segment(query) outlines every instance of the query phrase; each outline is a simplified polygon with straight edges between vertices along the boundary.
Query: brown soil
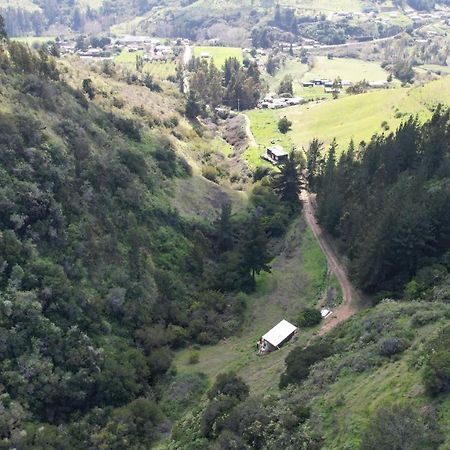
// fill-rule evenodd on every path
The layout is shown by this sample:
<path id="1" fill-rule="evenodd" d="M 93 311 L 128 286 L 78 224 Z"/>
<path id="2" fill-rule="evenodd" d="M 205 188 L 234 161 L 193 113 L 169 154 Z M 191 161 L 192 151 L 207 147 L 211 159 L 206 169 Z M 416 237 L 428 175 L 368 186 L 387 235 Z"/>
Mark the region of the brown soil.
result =
<path id="1" fill-rule="evenodd" d="M 346 320 L 358 312 L 361 306 L 362 296 L 353 286 L 349 279 L 345 268 L 333 247 L 328 236 L 317 222 L 314 213 L 315 207 L 314 203 L 315 199 L 313 195 L 303 191 L 301 197 L 303 202 L 305 219 L 311 228 L 319 244 L 327 259 L 329 269 L 336 277 L 341 287 L 343 299 L 342 304 L 335 309 L 330 317 L 324 321 L 319 331 L 319 335 L 324 335 L 340 323 Z"/>

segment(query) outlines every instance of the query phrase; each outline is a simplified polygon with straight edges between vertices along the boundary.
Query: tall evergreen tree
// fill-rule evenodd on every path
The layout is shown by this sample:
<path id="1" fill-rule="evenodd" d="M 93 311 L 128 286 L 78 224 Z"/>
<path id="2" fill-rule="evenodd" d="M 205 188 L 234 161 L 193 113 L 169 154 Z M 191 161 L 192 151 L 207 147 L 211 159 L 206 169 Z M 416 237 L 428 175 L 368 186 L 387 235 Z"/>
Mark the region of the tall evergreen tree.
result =
<path id="1" fill-rule="evenodd" d="M 285 163 L 282 164 L 280 168 L 280 172 L 273 177 L 272 184 L 275 191 L 279 196 L 282 201 L 288 203 L 294 211 L 300 206 L 299 194 L 302 187 L 301 173 L 304 166 L 304 162 L 300 154 L 293 149 L 292 149 Z"/>
<path id="2" fill-rule="evenodd" d="M 6 40 L 7 38 L 6 26 L 5 23 L 4 19 L 2 15 L 0 15 L 0 41 Z"/>
<path id="3" fill-rule="evenodd" d="M 265 231 L 260 218 L 258 215 L 254 215 L 249 221 L 240 238 L 240 252 L 242 256 L 242 264 L 250 272 L 252 281 L 254 286 L 256 279 L 256 275 L 263 271 L 271 273 L 271 268 L 269 264 L 273 257 L 270 254 L 268 248 L 268 237 Z"/>
<path id="4" fill-rule="evenodd" d="M 306 173 L 308 184 L 308 186 L 311 191 L 315 191 L 316 185 L 316 178 L 319 174 L 320 167 L 322 162 L 321 154 L 323 149 L 323 143 L 316 138 L 314 138 L 310 143 L 308 149 L 306 153 Z"/>

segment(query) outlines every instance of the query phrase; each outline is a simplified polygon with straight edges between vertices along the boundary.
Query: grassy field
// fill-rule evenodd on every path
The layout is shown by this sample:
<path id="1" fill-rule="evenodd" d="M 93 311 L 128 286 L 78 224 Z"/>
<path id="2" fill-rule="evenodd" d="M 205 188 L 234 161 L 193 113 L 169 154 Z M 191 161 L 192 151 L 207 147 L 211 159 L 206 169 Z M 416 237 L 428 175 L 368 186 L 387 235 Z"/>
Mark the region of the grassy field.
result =
<path id="1" fill-rule="evenodd" d="M 165 79 L 171 75 L 175 75 L 176 71 L 176 62 L 170 61 L 166 63 L 162 62 L 149 62 L 144 65 L 143 71 L 148 73 L 161 80 Z M 141 51 L 133 52 L 129 52 L 125 48 L 121 53 L 114 58 L 114 62 L 122 65 L 126 66 L 131 69 L 135 68 L 136 56 L 143 56 L 145 52 Z"/>
<path id="2" fill-rule="evenodd" d="M 432 64 L 428 64 L 419 66 L 417 68 L 427 71 L 444 74 L 449 74 L 450 76 L 450 68 L 449 66 L 445 66 Z"/>
<path id="3" fill-rule="evenodd" d="M 303 105 L 275 111 L 259 110 L 247 112 L 252 124 L 252 130 L 256 140 L 263 148 L 273 141 L 280 139 L 279 143 L 288 148 L 295 144 L 297 148 L 306 147 L 312 139 L 316 137 L 322 140 L 327 145 L 336 137 L 340 149 L 346 149 L 351 139 L 358 143 L 362 140 L 369 140 L 373 134 L 382 132 L 382 122 L 386 121 L 392 131 L 410 114 L 417 115 L 424 120 L 431 116 L 430 108 L 441 102 L 450 104 L 450 77 L 445 77 L 422 86 L 410 88 L 398 88 L 386 90 L 375 91 L 355 96 L 349 96 L 334 100 L 318 103 L 310 103 Z M 277 128 L 277 122 L 284 114 L 293 122 L 292 129 L 287 135 L 282 135 Z M 244 156 L 251 166 L 258 165 L 259 156 L 261 149 L 251 148 L 246 151 Z"/>
<path id="4" fill-rule="evenodd" d="M 212 379 L 221 372 L 235 370 L 250 384 L 252 392 L 260 393 L 276 389 L 280 373 L 284 368 L 284 359 L 294 345 L 306 344 L 314 330 L 301 331 L 299 339 L 276 352 L 264 357 L 257 356 L 255 347 L 258 338 L 284 318 L 295 323 L 297 314 L 302 306 L 315 306 L 327 285 L 327 271 L 326 260 L 310 230 L 306 229 L 302 219 L 298 219 L 285 239 L 284 252 L 272 262 L 272 274 L 263 273 L 259 278 L 256 292 L 248 297 L 248 306 L 247 315 L 242 331 L 214 346 L 201 347 L 199 351 L 199 363 L 193 365 L 188 362 L 192 350 L 187 349 L 177 353 L 175 363 L 178 373 L 204 372 Z"/>
<path id="5" fill-rule="evenodd" d="M 205 52 L 209 54 L 214 60 L 216 67 L 222 67 L 226 59 L 230 57 L 236 57 L 241 63 L 243 59 L 242 48 L 228 47 L 204 46 L 195 46 L 194 49 L 194 56 L 198 57 Z"/>
<path id="6" fill-rule="evenodd" d="M 12 40 L 23 43 L 24 44 L 28 44 L 29 46 L 33 46 L 33 44 L 43 44 L 50 41 L 54 41 L 56 37 L 52 36 L 40 36 L 38 37 L 16 37 L 12 38 Z"/>
<path id="7" fill-rule="evenodd" d="M 366 3 L 360 0 L 292 0 L 287 0 L 283 2 L 283 5 L 291 5 L 301 9 L 317 11 L 330 12 L 360 12 L 365 4 Z"/>
<path id="8" fill-rule="evenodd" d="M 375 81 L 386 80 L 389 74 L 377 62 L 366 61 L 350 58 L 337 58 L 329 59 L 325 56 L 314 56 L 314 67 L 304 75 L 303 79 L 308 80 L 318 78 L 324 78 L 332 80 L 339 76 L 344 80 L 353 81 L 353 82 L 365 79 L 368 81 Z"/>

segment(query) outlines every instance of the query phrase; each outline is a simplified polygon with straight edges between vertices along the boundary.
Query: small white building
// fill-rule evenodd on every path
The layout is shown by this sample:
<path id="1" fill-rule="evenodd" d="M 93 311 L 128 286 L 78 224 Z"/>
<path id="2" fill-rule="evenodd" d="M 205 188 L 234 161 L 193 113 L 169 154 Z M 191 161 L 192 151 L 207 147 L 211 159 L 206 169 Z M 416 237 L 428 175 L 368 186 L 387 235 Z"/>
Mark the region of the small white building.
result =
<path id="1" fill-rule="evenodd" d="M 298 330 L 298 328 L 294 325 L 285 320 L 283 320 L 274 327 L 261 338 L 259 344 L 259 353 L 262 354 L 268 353 L 280 348 L 284 344 L 290 340 L 291 340 Z"/>

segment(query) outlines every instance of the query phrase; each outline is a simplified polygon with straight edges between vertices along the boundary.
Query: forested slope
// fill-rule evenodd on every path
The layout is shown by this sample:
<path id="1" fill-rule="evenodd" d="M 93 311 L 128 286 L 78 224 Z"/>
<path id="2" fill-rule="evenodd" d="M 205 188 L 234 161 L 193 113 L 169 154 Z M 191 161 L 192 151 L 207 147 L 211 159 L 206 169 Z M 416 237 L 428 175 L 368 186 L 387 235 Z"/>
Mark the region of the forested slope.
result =
<path id="1" fill-rule="evenodd" d="M 411 299 L 420 297 L 422 289 L 426 289 L 441 280 L 448 282 L 448 272 L 450 241 L 450 159 L 449 110 L 439 106 L 429 121 L 422 126 L 413 118 L 404 123 L 396 132 L 387 136 L 375 136 L 370 143 L 356 150 L 353 145 L 337 161 L 334 144 L 330 150 L 317 181 L 318 201 L 318 218 L 328 231 L 338 238 L 351 261 L 350 273 L 361 288 L 371 292 L 387 291 L 396 294 L 405 290 Z M 444 295 L 441 300 L 448 299 L 448 295 L 436 290 L 435 295 Z"/>
<path id="2" fill-rule="evenodd" d="M 168 418 L 161 411 L 159 386 L 170 381 L 171 350 L 190 342 L 213 342 L 227 335 L 239 325 L 239 315 L 245 306 L 223 281 L 216 251 L 223 242 L 219 241 L 216 226 L 194 218 L 184 219 L 171 207 L 176 178 L 190 178 L 192 169 L 174 151 L 174 138 L 164 137 L 152 121 L 153 130 L 143 121 L 100 106 L 83 92 L 63 82 L 56 64 L 45 52 L 35 53 L 20 44 L 3 42 L 0 46 L 0 447 L 5 448 L 145 448 L 170 429 Z M 233 288 L 252 283 L 251 268 L 240 259 L 241 246 L 234 253 L 236 271 Z M 226 226 L 233 240 L 241 225 Z"/>

